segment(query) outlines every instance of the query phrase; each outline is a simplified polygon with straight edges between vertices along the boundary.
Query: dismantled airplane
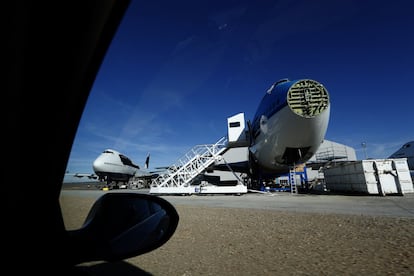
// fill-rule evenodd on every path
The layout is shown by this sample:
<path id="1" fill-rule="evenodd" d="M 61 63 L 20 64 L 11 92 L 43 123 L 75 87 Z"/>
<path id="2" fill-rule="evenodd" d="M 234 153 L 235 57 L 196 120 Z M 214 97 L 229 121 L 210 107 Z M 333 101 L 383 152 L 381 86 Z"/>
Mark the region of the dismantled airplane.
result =
<path id="1" fill-rule="evenodd" d="M 309 160 L 315 153 L 324 139 L 329 120 L 330 111 L 329 94 L 323 85 L 310 79 L 291 81 L 285 79 L 275 83 L 268 89 L 257 110 L 252 123 L 247 122 L 249 157 L 248 163 L 229 164 L 234 171 L 249 172 L 253 175 L 270 173 L 277 174 L 288 172 L 290 167 L 302 164 Z M 229 122 L 229 130 L 239 127 L 239 123 Z M 239 130 L 235 144 L 244 138 Z M 215 169 L 220 168 L 216 165 Z"/>
<path id="2" fill-rule="evenodd" d="M 324 139 L 328 125 L 330 112 L 329 95 L 324 86 L 318 82 L 308 79 L 291 81 L 284 79 L 273 84 L 267 91 L 258 108 L 250 128 L 250 132 L 251 136 L 249 148 L 251 155 L 249 167 L 264 173 L 280 173 L 288 171 L 290 167 L 304 163 L 310 159 L 315 153 Z"/>

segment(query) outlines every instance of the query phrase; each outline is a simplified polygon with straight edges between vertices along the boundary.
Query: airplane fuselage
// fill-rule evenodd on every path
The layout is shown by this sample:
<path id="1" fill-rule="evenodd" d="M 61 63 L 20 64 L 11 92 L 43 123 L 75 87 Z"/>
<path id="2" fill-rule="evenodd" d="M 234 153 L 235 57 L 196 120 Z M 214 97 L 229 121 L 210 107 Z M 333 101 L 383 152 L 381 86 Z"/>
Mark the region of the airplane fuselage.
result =
<path id="1" fill-rule="evenodd" d="M 113 181 L 126 182 L 139 170 L 139 166 L 134 164 L 129 158 L 114 150 L 110 149 L 106 149 L 97 157 L 93 163 L 93 170 L 100 180 L 105 180 L 108 182 Z"/>
<path id="2" fill-rule="evenodd" d="M 285 172 L 292 166 L 304 163 L 312 157 L 317 150 L 324 139 L 328 125 L 330 112 L 329 94 L 323 85 L 313 80 L 305 79 L 292 81 L 286 80 L 280 81 L 271 86 L 263 98 L 254 117 L 251 128 L 253 141 L 250 149 L 253 159 L 263 172 L 276 173 L 281 172 Z"/>

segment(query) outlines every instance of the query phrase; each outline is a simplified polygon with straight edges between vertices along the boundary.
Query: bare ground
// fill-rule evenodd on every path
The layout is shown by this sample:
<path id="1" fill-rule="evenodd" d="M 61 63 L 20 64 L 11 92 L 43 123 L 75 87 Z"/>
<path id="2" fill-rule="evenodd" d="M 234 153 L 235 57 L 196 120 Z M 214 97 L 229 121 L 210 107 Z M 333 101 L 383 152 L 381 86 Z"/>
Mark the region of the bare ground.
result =
<path id="1" fill-rule="evenodd" d="M 92 275 L 414 275 L 414 220 L 406 218 L 376 217 L 357 215 L 315 214 L 229 208 L 222 208 L 187 206 L 176 206 L 181 219 L 174 235 L 165 245 L 151 252 L 117 263 L 86 263 L 79 265 L 80 269 Z M 79 228 L 93 203 L 92 199 L 64 196 L 60 199 L 67 229 Z"/>

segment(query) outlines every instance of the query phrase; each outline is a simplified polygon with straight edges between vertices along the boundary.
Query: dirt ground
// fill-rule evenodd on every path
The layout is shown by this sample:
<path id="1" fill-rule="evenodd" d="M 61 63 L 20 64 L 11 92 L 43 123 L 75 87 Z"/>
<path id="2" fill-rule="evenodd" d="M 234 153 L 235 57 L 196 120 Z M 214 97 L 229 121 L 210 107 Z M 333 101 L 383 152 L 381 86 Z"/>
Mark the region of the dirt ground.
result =
<path id="1" fill-rule="evenodd" d="M 151 252 L 116 263 L 101 262 L 80 264 L 79 269 L 91 275 L 264 275 L 414 275 L 414 220 L 405 218 L 379 217 L 352 215 L 318 214 L 245 209 L 186 206 L 176 206 L 180 219 L 178 227 L 172 238 L 163 246 Z M 62 196 L 61 203 L 67 229 L 79 228 L 93 202 L 91 199 Z"/>

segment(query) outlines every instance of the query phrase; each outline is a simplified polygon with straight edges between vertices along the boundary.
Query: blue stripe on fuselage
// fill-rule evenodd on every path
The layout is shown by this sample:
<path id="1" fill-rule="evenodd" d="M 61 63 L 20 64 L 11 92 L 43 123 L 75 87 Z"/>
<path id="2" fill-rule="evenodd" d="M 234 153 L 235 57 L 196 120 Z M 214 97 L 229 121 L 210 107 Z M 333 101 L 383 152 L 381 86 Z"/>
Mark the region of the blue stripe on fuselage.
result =
<path id="1" fill-rule="evenodd" d="M 252 131 L 255 138 L 259 134 L 260 126 L 260 120 L 263 114 L 268 120 L 275 114 L 286 106 L 287 106 L 287 93 L 289 89 L 293 84 L 297 82 L 297 80 L 293 81 L 288 81 L 277 84 L 273 89 L 271 93 L 267 93 L 263 96 L 253 120 L 252 125 Z"/>

